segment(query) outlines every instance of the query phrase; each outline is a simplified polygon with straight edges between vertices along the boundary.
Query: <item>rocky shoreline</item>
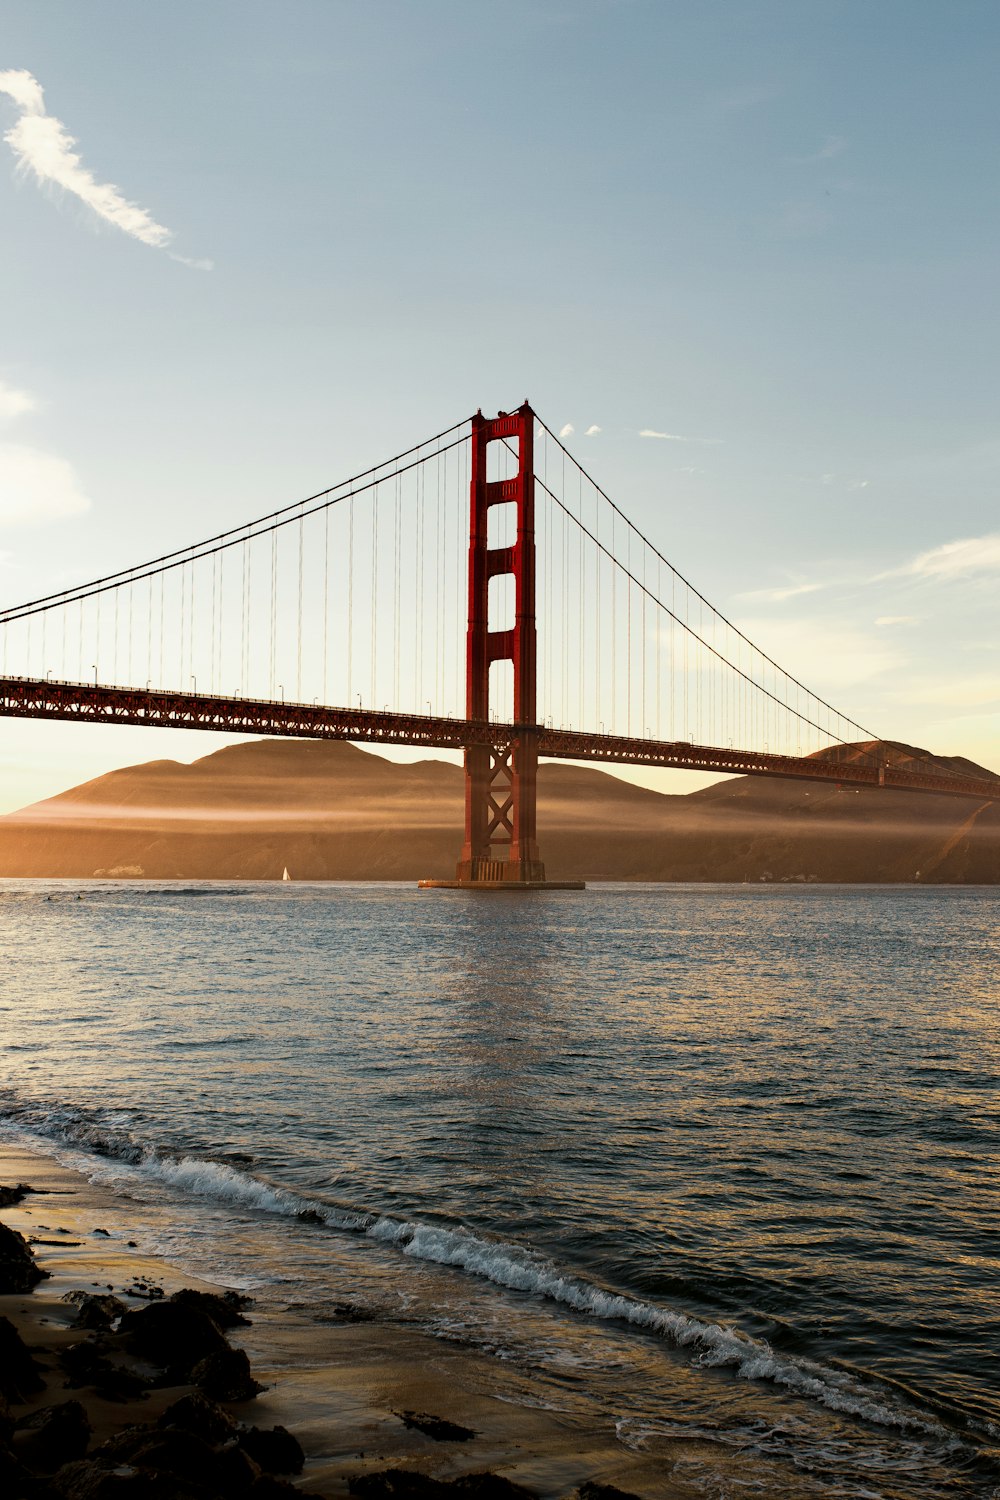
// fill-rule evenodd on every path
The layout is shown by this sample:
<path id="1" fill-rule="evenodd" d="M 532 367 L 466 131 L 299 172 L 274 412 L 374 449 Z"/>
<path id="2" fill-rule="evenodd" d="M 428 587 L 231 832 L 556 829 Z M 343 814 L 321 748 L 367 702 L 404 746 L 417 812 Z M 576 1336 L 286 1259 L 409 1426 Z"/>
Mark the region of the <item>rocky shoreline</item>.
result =
<path id="1" fill-rule="evenodd" d="M 93 1226 L 66 1227 L 74 1191 L 57 1175 L 43 1187 L 0 1187 L 0 1494 L 9 1500 L 279 1500 L 282 1495 L 357 1496 L 364 1500 L 534 1500 L 543 1495 L 575 1495 L 580 1500 L 637 1500 L 636 1493 L 607 1482 L 582 1445 L 569 1484 L 564 1453 L 552 1445 L 552 1433 L 537 1425 L 539 1414 L 523 1411 L 504 1441 L 445 1413 L 402 1404 L 408 1395 L 427 1393 L 436 1404 L 447 1387 L 433 1377 L 414 1383 L 413 1370 L 393 1388 L 398 1401 L 387 1412 L 393 1435 L 355 1404 L 352 1433 L 341 1436 L 338 1465 L 316 1445 L 317 1421 L 296 1433 L 294 1394 L 287 1426 L 272 1417 L 286 1414 L 271 1371 L 254 1370 L 241 1341 L 257 1332 L 251 1297 L 202 1285 L 169 1285 L 168 1269 L 143 1259 L 136 1242 Z M 504 1452 L 515 1469 L 528 1456 L 551 1481 L 532 1487 L 502 1474 Z M 661 1476 L 640 1487 L 644 1496 L 669 1497 L 692 1493 Z M 364 1368 L 349 1342 L 345 1346 L 358 1385 L 364 1384 Z M 583 1464 L 598 1478 L 579 1478 Z M 379 1405 L 393 1398 L 383 1385 Z M 343 1330 L 363 1339 L 364 1329 Z M 346 1401 L 344 1422 L 353 1421 Z"/>

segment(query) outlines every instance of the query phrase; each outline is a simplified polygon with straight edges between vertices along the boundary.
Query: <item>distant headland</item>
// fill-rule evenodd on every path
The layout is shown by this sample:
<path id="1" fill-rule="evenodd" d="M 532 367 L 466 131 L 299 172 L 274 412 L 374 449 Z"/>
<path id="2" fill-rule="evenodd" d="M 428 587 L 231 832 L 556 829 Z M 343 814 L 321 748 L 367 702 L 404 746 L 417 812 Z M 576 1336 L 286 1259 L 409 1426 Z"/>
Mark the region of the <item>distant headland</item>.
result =
<path id="1" fill-rule="evenodd" d="M 280 880 L 286 867 L 292 880 L 411 880 L 452 874 L 463 817 L 463 774 L 458 765 L 432 760 L 402 765 L 344 742 L 263 740 L 235 744 L 191 763 L 156 761 L 118 770 L 0 819 L 0 877 Z M 710 882 L 876 882 L 1000 884 L 1000 803 L 736 776 L 687 795 L 663 795 L 591 768 L 545 763 L 539 771 L 539 822 L 551 879 Z"/>

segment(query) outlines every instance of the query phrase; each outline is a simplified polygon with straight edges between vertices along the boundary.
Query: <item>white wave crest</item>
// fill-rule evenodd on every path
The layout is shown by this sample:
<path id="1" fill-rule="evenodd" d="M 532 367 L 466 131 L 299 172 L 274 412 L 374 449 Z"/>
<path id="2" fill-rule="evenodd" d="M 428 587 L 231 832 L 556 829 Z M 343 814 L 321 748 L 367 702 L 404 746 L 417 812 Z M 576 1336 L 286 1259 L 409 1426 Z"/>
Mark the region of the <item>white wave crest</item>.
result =
<path id="1" fill-rule="evenodd" d="M 505 1243 L 487 1241 L 473 1234 L 382 1217 L 366 1233 L 379 1240 L 400 1245 L 406 1255 L 462 1269 L 514 1290 L 541 1296 L 601 1320 L 623 1321 L 664 1338 L 677 1346 L 698 1348 L 700 1366 L 732 1368 L 743 1379 L 768 1381 L 823 1404 L 826 1408 L 896 1429 L 948 1437 L 940 1425 L 880 1401 L 859 1388 L 849 1375 L 802 1360 L 778 1356 L 765 1341 L 601 1288 L 562 1273 L 545 1260 Z"/>
<path id="2" fill-rule="evenodd" d="M 259 1179 L 221 1163 L 187 1157 L 173 1159 L 149 1153 L 137 1165 L 143 1175 L 150 1176 L 188 1193 L 267 1212 L 295 1216 L 306 1208 L 305 1202 L 284 1190 L 270 1186 Z"/>

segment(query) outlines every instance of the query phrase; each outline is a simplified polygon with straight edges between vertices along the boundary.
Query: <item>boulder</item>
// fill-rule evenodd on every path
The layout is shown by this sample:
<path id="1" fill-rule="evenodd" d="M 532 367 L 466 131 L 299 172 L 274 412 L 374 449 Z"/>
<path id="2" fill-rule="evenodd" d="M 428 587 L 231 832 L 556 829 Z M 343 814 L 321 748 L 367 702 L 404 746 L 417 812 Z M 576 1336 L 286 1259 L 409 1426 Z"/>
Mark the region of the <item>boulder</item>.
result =
<path id="1" fill-rule="evenodd" d="M 588 1481 L 579 1486 L 578 1493 L 579 1500 L 642 1500 L 632 1492 L 626 1492 L 612 1485 L 598 1482 Z"/>
<path id="2" fill-rule="evenodd" d="M 38 1409 L 19 1422 L 13 1438 L 14 1452 L 27 1467 L 50 1475 L 67 1463 L 83 1457 L 89 1445 L 92 1430 L 83 1406 L 77 1400 L 71 1400 Z"/>
<path id="3" fill-rule="evenodd" d="M 348 1477 L 348 1492 L 365 1500 L 448 1500 L 450 1485 L 417 1471 L 391 1468 Z"/>
<path id="4" fill-rule="evenodd" d="M 162 1413 L 158 1423 L 161 1428 L 177 1427 L 192 1433 L 214 1446 L 222 1445 L 237 1436 L 237 1427 L 233 1419 L 214 1402 L 197 1391 L 177 1400 Z"/>
<path id="5" fill-rule="evenodd" d="M 126 1304 L 114 1295 L 106 1294 L 85 1294 L 73 1297 L 78 1309 L 74 1326 L 95 1331 L 106 1331 L 110 1329 L 114 1321 L 119 1318 L 127 1311 Z"/>
<path id="6" fill-rule="evenodd" d="M 278 1425 L 271 1429 L 261 1429 L 254 1426 L 240 1430 L 238 1437 L 239 1446 L 252 1457 L 262 1470 L 270 1474 L 301 1473 L 306 1457 L 297 1439 L 282 1426 Z"/>
<path id="7" fill-rule="evenodd" d="M 36 1191 L 27 1184 L 22 1183 L 12 1186 L 0 1185 L 0 1208 L 12 1206 L 20 1202 L 28 1195 Z"/>
<path id="8" fill-rule="evenodd" d="M 302 1492 L 290 1483 L 267 1474 L 263 1474 L 256 1479 L 247 1493 L 248 1500 L 297 1500 L 301 1500 Z M 323 1500 L 322 1496 L 312 1494 L 309 1500 Z"/>
<path id="9" fill-rule="evenodd" d="M 32 1252 L 25 1238 L 8 1226 L 0 1224 L 0 1294 L 18 1294 L 30 1292 L 39 1281 L 47 1278 L 48 1273 L 37 1266 Z"/>
<path id="10" fill-rule="evenodd" d="M 45 1388 L 46 1382 L 37 1363 L 12 1323 L 5 1317 L 0 1317 L 0 1393 L 11 1402 L 21 1403 Z"/>
<path id="11" fill-rule="evenodd" d="M 502 1500 L 537 1500 L 535 1492 L 504 1477 L 488 1471 L 483 1471 L 462 1476 L 453 1481 L 449 1487 L 453 1493 L 457 1492 L 471 1500 Z"/>
<path id="12" fill-rule="evenodd" d="M 236 1440 L 232 1440 L 218 1451 L 216 1460 L 215 1481 L 220 1494 L 230 1497 L 239 1497 L 250 1493 L 262 1473 L 261 1468 L 248 1453 L 241 1448 Z"/>
<path id="13" fill-rule="evenodd" d="M 126 1312 L 119 1323 L 119 1334 L 132 1352 L 183 1376 L 188 1375 L 198 1363 L 208 1356 L 228 1352 L 228 1346 L 222 1333 L 210 1317 L 199 1308 L 165 1300 Z"/>
<path id="14" fill-rule="evenodd" d="M 238 1326 L 250 1326 L 250 1320 L 244 1316 L 241 1309 L 250 1304 L 250 1299 L 229 1291 L 221 1295 L 185 1288 L 173 1294 L 168 1300 L 185 1307 L 193 1307 L 207 1314 L 220 1330 L 224 1331 Z"/>
<path id="15" fill-rule="evenodd" d="M 232 1348 L 223 1342 L 222 1348 L 211 1353 L 194 1365 L 190 1372 L 191 1381 L 208 1397 L 214 1401 L 241 1402 L 254 1398 L 264 1387 L 253 1378 L 248 1358 L 243 1350 Z"/>
<path id="16" fill-rule="evenodd" d="M 92 1460 L 82 1460 L 66 1465 L 55 1474 L 52 1482 L 53 1490 L 60 1500 L 219 1500 L 218 1493 L 198 1482 L 183 1480 L 172 1474 L 159 1474 L 154 1471 L 123 1466 L 116 1470 L 111 1470 Z"/>

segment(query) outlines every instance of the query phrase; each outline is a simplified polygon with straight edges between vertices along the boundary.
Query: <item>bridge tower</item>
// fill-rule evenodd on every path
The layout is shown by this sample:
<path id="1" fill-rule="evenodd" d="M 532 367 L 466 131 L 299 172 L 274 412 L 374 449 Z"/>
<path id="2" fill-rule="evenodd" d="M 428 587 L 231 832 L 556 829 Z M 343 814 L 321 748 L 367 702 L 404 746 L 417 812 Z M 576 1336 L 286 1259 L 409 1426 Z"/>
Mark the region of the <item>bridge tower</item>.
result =
<path id="1" fill-rule="evenodd" d="M 536 690 L 537 639 L 535 605 L 534 413 L 526 401 L 518 410 L 488 419 L 480 411 L 472 418 L 467 650 L 467 719 L 487 729 L 485 740 L 465 747 L 465 837 L 455 881 L 423 881 L 420 885 L 513 889 L 532 887 L 583 889 L 583 882 L 547 882 L 536 836 L 538 733 Z M 513 667 L 513 732 L 491 734 L 490 669 L 494 663 L 510 661 Z M 506 575 L 514 578 L 515 606 L 514 624 L 504 629 L 489 629 L 489 580 Z M 505 547 L 488 546 L 488 517 L 491 507 L 506 504 L 516 506 L 516 541 Z M 514 478 L 487 480 L 489 445 L 500 441 L 517 450 L 518 469 Z"/>

